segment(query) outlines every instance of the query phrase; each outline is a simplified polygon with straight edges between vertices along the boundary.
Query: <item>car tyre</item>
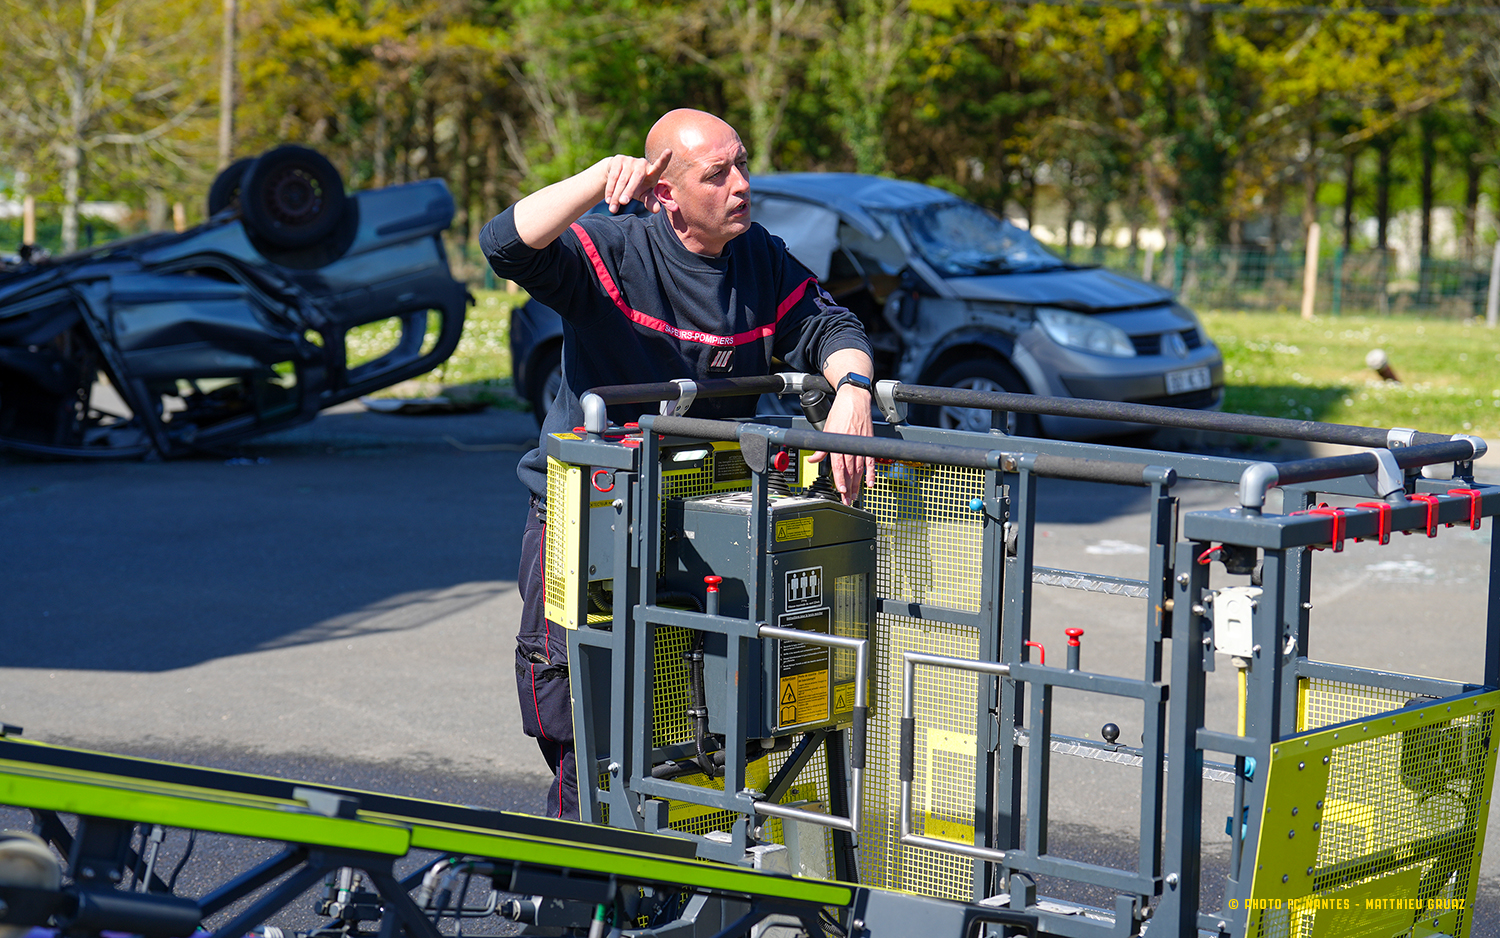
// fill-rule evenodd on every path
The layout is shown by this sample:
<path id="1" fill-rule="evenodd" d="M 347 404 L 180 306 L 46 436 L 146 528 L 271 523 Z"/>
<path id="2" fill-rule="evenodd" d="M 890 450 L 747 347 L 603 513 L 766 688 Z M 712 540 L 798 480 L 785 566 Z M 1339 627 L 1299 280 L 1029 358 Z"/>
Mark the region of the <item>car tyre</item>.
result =
<path id="1" fill-rule="evenodd" d="M 293 249 L 308 247 L 330 236 L 344 215 L 346 198 L 341 177 L 336 168 L 321 154 L 300 146 L 282 146 L 257 158 L 244 177 L 240 198 L 245 223 L 252 233 L 278 248 Z"/>
<path id="2" fill-rule="evenodd" d="M 220 172 L 211 185 L 208 195 L 208 213 L 210 217 L 239 204 L 242 184 L 247 173 L 257 160 L 252 157 L 247 157 L 234 162 Z"/>
<path id="3" fill-rule="evenodd" d="M 1009 364 L 994 358 L 983 357 L 963 360 L 946 368 L 931 382 L 934 386 L 967 390 L 998 391 L 1026 394 L 1032 393 L 1024 380 Z M 916 422 L 945 429 L 960 429 L 986 433 L 991 427 L 990 411 L 968 408 L 922 406 L 914 416 Z M 1016 413 L 1016 431 L 1019 436 L 1041 437 L 1040 423 L 1036 414 Z"/>
<path id="4" fill-rule="evenodd" d="M 539 426 L 543 423 L 555 398 L 563 386 L 563 375 L 560 345 L 554 344 L 539 353 L 531 369 L 532 378 L 527 394 L 536 420 Z"/>

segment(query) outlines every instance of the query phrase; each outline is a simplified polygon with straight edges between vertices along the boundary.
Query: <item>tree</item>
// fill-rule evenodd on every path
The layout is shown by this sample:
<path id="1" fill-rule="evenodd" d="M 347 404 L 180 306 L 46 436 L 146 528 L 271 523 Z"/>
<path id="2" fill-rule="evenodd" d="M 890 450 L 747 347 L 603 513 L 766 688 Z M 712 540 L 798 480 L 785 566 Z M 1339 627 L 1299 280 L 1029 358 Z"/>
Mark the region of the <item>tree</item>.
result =
<path id="1" fill-rule="evenodd" d="M 887 171 L 886 130 L 887 96 L 897 80 L 897 69 L 911 48 L 916 26 L 908 0 L 848 0 L 844 11 L 828 34 L 824 53 L 829 63 L 828 97 L 833 106 L 833 120 L 852 155 L 857 172 L 877 174 Z"/>
<path id="2" fill-rule="evenodd" d="M 51 0 L 36 3 L 0 0 L 9 27 L 7 61 L 13 77 L 0 97 L 0 115 L 13 137 L 41 165 L 43 153 L 55 157 L 63 198 L 62 245 L 65 252 L 78 248 L 79 210 L 91 167 L 117 178 L 174 169 L 188 175 L 199 163 L 204 130 L 193 122 L 207 112 L 210 102 L 203 94 L 212 56 L 203 41 L 204 0 L 165 0 L 160 4 L 135 0 L 83 0 L 78 5 Z"/>

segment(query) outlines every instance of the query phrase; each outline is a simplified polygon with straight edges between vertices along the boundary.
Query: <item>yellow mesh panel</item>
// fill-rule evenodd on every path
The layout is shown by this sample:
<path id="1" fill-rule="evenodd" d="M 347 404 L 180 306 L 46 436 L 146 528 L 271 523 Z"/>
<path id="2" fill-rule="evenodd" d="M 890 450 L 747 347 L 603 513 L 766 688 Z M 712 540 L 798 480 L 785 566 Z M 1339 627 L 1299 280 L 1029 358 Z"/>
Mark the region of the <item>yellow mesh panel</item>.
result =
<path id="1" fill-rule="evenodd" d="M 657 625 L 654 630 L 656 651 L 653 684 L 653 746 L 659 747 L 688 742 L 693 739 L 693 727 L 685 711 L 689 705 L 686 664 L 681 656 L 690 648 L 692 631 L 680 627 Z"/>
<path id="2" fill-rule="evenodd" d="M 699 462 L 685 464 L 686 468 L 671 468 L 676 464 L 670 461 L 664 464 L 662 479 L 663 499 L 684 499 L 725 492 L 747 490 L 751 487 L 747 468 L 738 444 L 727 442 L 714 442 L 692 447 L 693 450 L 708 449 L 708 454 Z"/>
<path id="3" fill-rule="evenodd" d="M 1409 694 L 1382 688 L 1317 678 L 1301 678 L 1299 682 L 1298 731 L 1305 731 L 1361 718 L 1403 707 L 1410 698 Z"/>
<path id="4" fill-rule="evenodd" d="M 983 494 L 984 477 L 982 471 L 877 460 L 877 484 L 866 491 L 863 506 L 876 515 L 879 531 L 876 596 L 978 612 L 981 575 L 982 517 L 968 509 L 969 501 Z M 902 711 L 900 654 L 908 649 L 974 660 L 979 652 L 978 633 L 970 629 L 879 613 L 877 617 L 866 777 L 866 812 L 858 850 L 861 883 L 941 897 L 972 901 L 972 861 L 959 855 L 899 846 L 899 787 L 895 763 L 899 747 L 899 719 Z M 973 843 L 975 702 L 978 687 L 974 675 L 949 670 L 919 669 L 917 675 L 915 774 L 913 793 L 914 827 L 929 835 Z"/>
<path id="5" fill-rule="evenodd" d="M 581 588 L 576 575 L 578 559 L 569 555 L 577 552 L 576 520 L 559 517 L 550 518 L 544 533 L 543 558 L 544 593 L 544 613 L 549 620 L 575 628 L 577 623 L 567 621 L 576 607 L 576 599 Z M 548 457 L 547 502 L 555 511 L 572 504 L 581 482 L 582 469 Z"/>
<path id="6" fill-rule="evenodd" d="M 1347 935 L 1442 934 L 1459 938 L 1468 935 L 1494 768 L 1491 738 L 1500 692 L 1476 698 L 1450 698 L 1354 718 L 1360 720 L 1274 746 L 1250 903 L 1249 938 L 1316 938 Z M 1304 710 L 1314 711 L 1334 699 L 1340 708 L 1374 706 L 1377 700 L 1406 697 L 1383 689 L 1341 684 L 1304 693 Z"/>

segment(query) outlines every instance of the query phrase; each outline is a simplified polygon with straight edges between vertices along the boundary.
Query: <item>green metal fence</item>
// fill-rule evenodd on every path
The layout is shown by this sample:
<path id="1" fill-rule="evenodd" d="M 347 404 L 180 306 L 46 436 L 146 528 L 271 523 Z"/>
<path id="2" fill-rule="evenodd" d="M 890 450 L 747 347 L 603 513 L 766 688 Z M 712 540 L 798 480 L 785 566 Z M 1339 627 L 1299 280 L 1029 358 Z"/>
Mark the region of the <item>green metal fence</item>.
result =
<path id="1" fill-rule="evenodd" d="M 1097 263 L 1172 288 L 1186 304 L 1202 309 L 1293 310 L 1301 309 L 1306 246 L 1288 249 L 1251 245 L 1247 246 L 1177 247 L 1169 252 L 1150 254 L 1143 249 L 1074 247 L 1069 256 L 1073 263 Z M 1319 315 L 1408 313 L 1457 318 L 1485 315 L 1490 275 L 1487 256 L 1473 261 L 1429 258 L 1415 272 L 1398 268 L 1396 251 L 1347 251 L 1325 248 L 1319 256 L 1314 309 Z"/>

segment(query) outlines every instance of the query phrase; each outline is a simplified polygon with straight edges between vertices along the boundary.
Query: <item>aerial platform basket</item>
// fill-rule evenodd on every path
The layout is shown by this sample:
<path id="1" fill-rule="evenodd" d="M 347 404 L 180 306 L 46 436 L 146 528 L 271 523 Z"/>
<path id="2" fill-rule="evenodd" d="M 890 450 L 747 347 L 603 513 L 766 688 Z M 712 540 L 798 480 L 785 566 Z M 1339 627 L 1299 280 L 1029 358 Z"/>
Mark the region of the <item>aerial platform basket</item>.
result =
<path id="1" fill-rule="evenodd" d="M 822 873 L 806 860 L 808 831 L 821 829 L 829 876 L 954 900 L 995 902 L 1038 915 L 1041 931 L 1067 935 L 1204 932 L 1229 935 L 1467 935 L 1496 756 L 1490 733 L 1500 679 L 1500 614 L 1491 577 L 1481 684 L 1376 671 L 1308 658 L 1313 552 L 1363 540 L 1374 551 L 1396 534 L 1432 535 L 1500 514 L 1500 489 L 1472 482 L 1472 463 L 1486 448 L 1475 438 L 882 383 L 875 397 L 888 419 L 870 440 L 822 434 L 796 418 L 721 423 L 666 413 L 620 428 L 604 420 L 605 405 L 656 397 L 666 401 L 819 387 L 808 375 L 768 379 L 603 389 L 585 399 L 588 427 L 547 441 L 556 472 L 578 471 L 579 490 L 549 514 L 580 523 L 596 600 L 570 636 L 580 765 L 592 754 L 600 779 L 582 798 L 598 822 L 696 836 L 701 855 L 729 860 L 795 830 L 802 871 Z M 866 628 L 852 621 L 829 633 L 864 642 L 867 707 L 799 733 L 765 723 L 765 699 L 777 684 L 769 666 L 788 637 L 778 633 L 778 516 L 812 491 L 805 456 L 824 449 L 873 457 L 877 476 L 859 504 L 874 524 L 874 575 Z M 1134 579 L 1037 563 L 1037 496 L 1046 486 L 1079 481 L 1141 490 L 1146 575 Z M 1006 411 L 1030 411 L 1366 446 L 1370 452 L 1283 464 L 1025 438 L 1002 433 Z M 1051 765 L 1059 755 L 1139 766 L 1139 852 L 1115 866 L 1066 855 L 1049 840 Z M 1075 634 L 1048 664 L 1032 646 L 1071 623 L 1047 619 L 1043 586 L 1114 596 L 1141 625 L 1143 670 L 1132 676 L 1079 667 L 1087 641 Z M 682 523 L 684 504 L 740 488 L 747 509 L 734 548 L 748 559 L 690 568 L 679 559 L 703 534 Z M 1059 692 L 1109 695 L 1142 727 L 1140 745 L 1052 732 Z M 692 707 L 678 648 L 695 633 L 712 636 L 728 664 L 704 688 L 715 723 L 705 757 L 682 715 Z M 902 419 L 908 403 L 991 409 L 997 429 L 987 435 L 910 426 Z M 1205 709 L 1209 681 L 1239 680 L 1237 732 L 1212 730 Z M 1221 483 L 1225 509 L 1184 512 L 1173 489 L 1182 481 Z M 1235 823 L 1202 819 L 1204 784 L 1232 786 Z M 1036 882 L 1114 893 L 1113 905 L 1037 895 Z M 1228 875 L 1203 883 L 1203 843 L 1229 841 Z M 727 613 L 692 578 L 713 572 L 740 601 Z M 757 743 L 771 748 L 767 771 L 749 774 Z M 1264 509 L 1271 488 L 1282 490 L 1283 515 Z M 1293 751 L 1318 748 L 1316 770 Z M 678 467 L 688 453 L 696 489 Z"/>

